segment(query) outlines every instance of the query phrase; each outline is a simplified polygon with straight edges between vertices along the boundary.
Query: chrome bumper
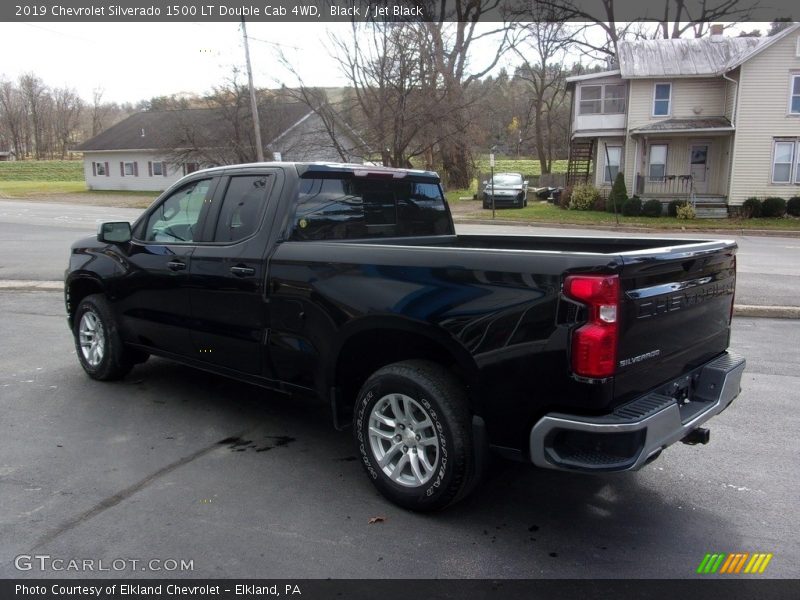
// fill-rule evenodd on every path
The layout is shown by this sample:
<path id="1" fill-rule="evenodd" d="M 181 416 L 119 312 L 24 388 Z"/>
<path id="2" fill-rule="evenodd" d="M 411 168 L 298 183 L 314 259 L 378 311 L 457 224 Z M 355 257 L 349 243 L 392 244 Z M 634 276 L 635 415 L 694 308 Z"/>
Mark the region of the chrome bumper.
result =
<path id="1" fill-rule="evenodd" d="M 684 438 L 692 431 L 727 408 L 740 392 L 740 382 L 746 363 L 745 359 L 733 353 L 727 353 L 648 394 L 615 409 L 611 414 L 595 417 L 587 417 L 556 413 L 547 414 L 538 421 L 530 432 L 530 454 L 532 462 L 540 467 L 563 470 L 598 472 L 636 470 L 658 455 L 664 448 Z M 690 388 L 689 401 L 679 401 L 669 393 L 682 387 Z"/>

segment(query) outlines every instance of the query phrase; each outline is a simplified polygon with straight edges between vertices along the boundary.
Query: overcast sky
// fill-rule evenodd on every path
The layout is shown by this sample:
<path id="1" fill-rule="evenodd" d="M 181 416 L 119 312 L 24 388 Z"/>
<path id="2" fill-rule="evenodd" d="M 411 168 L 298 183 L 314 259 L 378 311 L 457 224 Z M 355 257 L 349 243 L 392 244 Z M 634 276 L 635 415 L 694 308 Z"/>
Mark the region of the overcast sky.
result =
<path id="1" fill-rule="evenodd" d="M 244 68 L 244 53 L 239 23 L 225 23 L 0 23 L 0 38 L 3 42 L 3 58 L 0 62 L 0 77 L 15 79 L 22 73 L 34 72 L 48 85 L 56 87 L 67 86 L 75 88 L 84 99 L 90 100 L 94 89 L 102 87 L 106 101 L 132 102 L 157 96 L 184 92 L 202 94 L 229 77 L 233 65 Z M 259 87 L 293 86 L 298 82 L 277 60 L 278 47 L 291 58 L 307 86 L 340 86 L 346 84 L 337 65 L 326 48 L 329 30 L 348 36 L 349 23 L 310 24 L 290 23 L 273 24 L 252 22 L 247 24 L 255 84 Z"/>
<path id="2" fill-rule="evenodd" d="M 95 88 L 104 89 L 104 101 L 132 102 L 157 96 L 184 93 L 203 94 L 229 77 L 233 66 L 244 67 L 244 53 L 239 23 L 4 23 L 0 24 L 0 38 L 3 42 L 3 56 L 0 62 L 0 77 L 15 79 L 22 73 L 34 72 L 50 87 L 74 87 L 85 100 L 90 101 Z M 250 38 L 255 85 L 261 87 L 295 86 L 298 81 L 278 63 L 276 49 L 281 48 L 292 60 L 306 85 L 323 86 L 347 85 L 338 67 L 326 48 L 329 31 L 349 36 L 349 23 L 310 24 L 290 23 L 273 24 L 252 22 L 247 25 Z M 493 44 L 489 40 L 472 53 L 476 69 L 487 57 L 494 56 Z M 512 53 L 500 65 L 510 67 L 518 61 Z M 765 31 L 764 23 L 749 23 L 741 27 L 748 30 L 758 27 Z"/>

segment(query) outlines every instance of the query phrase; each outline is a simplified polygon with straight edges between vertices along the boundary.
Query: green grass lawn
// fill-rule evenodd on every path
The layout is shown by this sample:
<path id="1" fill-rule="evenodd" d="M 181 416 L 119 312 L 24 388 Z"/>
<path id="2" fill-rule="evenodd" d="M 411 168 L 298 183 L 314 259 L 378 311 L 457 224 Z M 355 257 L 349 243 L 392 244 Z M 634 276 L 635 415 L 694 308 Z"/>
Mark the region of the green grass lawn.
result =
<path id="1" fill-rule="evenodd" d="M 37 180 L 7 181 L 0 178 L 0 197 L 13 198 L 22 198 L 39 195 L 47 195 L 63 193 L 74 193 L 86 191 L 86 185 L 83 180 L 77 181 L 41 181 Z"/>
<path id="2" fill-rule="evenodd" d="M 516 172 L 521 173 L 526 176 L 534 176 L 542 174 L 539 161 L 534 159 L 524 159 L 498 158 L 495 162 L 494 172 Z M 488 173 L 490 170 L 488 155 L 484 155 L 476 160 L 476 168 L 479 173 Z M 566 173 L 568 160 L 553 160 L 552 173 Z"/>
<path id="3" fill-rule="evenodd" d="M 0 162 L 0 183 L 11 181 L 60 182 L 84 182 L 83 161 L 71 161 L 51 160 L 31 161 L 18 161 Z"/>
<path id="4" fill-rule="evenodd" d="M 644 217 L 626 217 L 619 214 L 619 226 L 624 227 L 639 227 L 669 230 L 715 229 L 734 230 L 800 230 L 800 218 L 721 219 L 705 219 L 683 220 L 667 217 L 652 218 Z M 529 206 L 522 209 L 504 209 L 496 211 L 496 220 L 501 221 L 513 221 L 534 223 L 605 227 L 612 228 L 616 227 L 617 222 L 613 213 L 590 211 L 564 210 L 549 203 L 544 203 L 534 200 L 529 200 Z M 457 200 L 468 195 L 466 190 L 455 190 L 447 194 L 448 202 L 459 207 L 453 211 L 465 219 L 491 219 L 491 210 L 484 210 L 480 202 L 469 200 Z"/>

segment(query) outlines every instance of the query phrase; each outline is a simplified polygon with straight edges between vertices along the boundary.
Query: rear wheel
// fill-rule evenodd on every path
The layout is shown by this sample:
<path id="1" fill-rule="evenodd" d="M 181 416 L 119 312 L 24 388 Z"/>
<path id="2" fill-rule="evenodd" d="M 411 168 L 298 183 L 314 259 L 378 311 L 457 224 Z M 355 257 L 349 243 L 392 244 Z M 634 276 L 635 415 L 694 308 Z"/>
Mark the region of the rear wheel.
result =
<path id="1" fill-rule="evenodd" d="M 354 435 L 363 466 L 376 487 L 383 495 L 396 504 L 413 510 L 426 511 L 441 509 L 465 495 L 475 474 L 470 416 L 463 388 L 449 371 L 440 365 L 425 361 L 412 360 L 395 363 L 379 370 L 370 377 L 362 388 L 357 399 Z"/>
<path id="2" fill-rule="evenodd" d="M 119 379 L 129 372 L 134 365 L 147 359 L 147 354 L 129 349 L 123 345 L 115 318 L 107 300 L 102 294 L 93 294 L 83 299 L 77 308 L 74 318 L 74 335 L 76 351 L 82 367 L 90 377 L 100 380 L 110 380 Z"/>

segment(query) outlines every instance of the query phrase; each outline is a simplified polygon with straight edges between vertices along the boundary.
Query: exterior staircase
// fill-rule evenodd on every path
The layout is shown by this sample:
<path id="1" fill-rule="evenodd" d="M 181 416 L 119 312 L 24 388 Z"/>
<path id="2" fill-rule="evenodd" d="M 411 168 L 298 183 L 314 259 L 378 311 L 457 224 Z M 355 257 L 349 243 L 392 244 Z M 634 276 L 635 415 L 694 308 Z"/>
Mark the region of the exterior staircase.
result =
<path id="1" fill-rule="evenodd" d="M 588 183 L 590 178 L 594 148 L 594 138 L 573 138 L 570 145 L 569 157 L 567 169 L 566 185 L 569 186 Z"/>

